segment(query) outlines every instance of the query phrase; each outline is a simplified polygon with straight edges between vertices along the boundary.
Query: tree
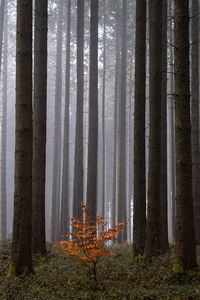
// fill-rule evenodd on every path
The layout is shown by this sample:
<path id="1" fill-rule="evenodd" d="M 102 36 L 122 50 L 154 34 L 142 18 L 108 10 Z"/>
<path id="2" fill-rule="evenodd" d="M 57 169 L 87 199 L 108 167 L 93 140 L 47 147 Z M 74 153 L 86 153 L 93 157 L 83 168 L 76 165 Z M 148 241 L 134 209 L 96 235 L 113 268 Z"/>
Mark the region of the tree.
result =
<path id="1" fill-rule="evenodd" d="M 162 21 L 162 85 L 161 120 L 161 245 L 163 253 L 167 251 L 169 247 L 168 240 L 168 209 L 167 176 L 167 19 L 168 15 L 167 10 L 167 0 L 163 0 Z"/>
<path id="2" fill-rule="evenodd" d="M 149 5 L 150 29 L 150 54 L 149 63 L 150 73 L 149 86 L 150 116 L 150 129 L 149 152 L 149 167 L 148 190 L 148 210 L 147 223 L 146 238 L 145 251 L 147 255 L 155 255 L 160 254 L 161 248 L 161 198 L 160 185 L 161 181 L 160 177 L 161 173 L 161 112 L 162 90 L 162 11 L 163 1 L 159 0 L 150 0 Z"/>
<path id="3" fill-rule="evenodd" d="M 112 189 L 112 200 L 111 204 L 112 208 L 111 212 L 112 216 L 111 217 L 111 221 L 112 227 L 115 226 L 116 222 L 116 215 L 117 185 L 117 135 L 118 129 L 117 131 L 118 119 L 118 104 L 119 84 L 119 56 L 120 51 L 119 46 L 120 20 L 119 5 L 119 1 L 117 0 L 116 5 L 116 45 L 115 50 L 116 48 L 115 57 L 115 78 L 114 99 L 114 124 L 113 133 L 114 137 L 113 146 L 113 168 Z"/>
<path id="4" fill-rule="evenodd" d="M 97 175 L 98 141 L 98 0 L 92 0 L 90 5 L 91 5 L 90 30 L 90 64 L 89 87 L 89 122 L 88 145 L 88 161 L 87 184 L 87 207 L 92 220 L 95 221 L 97 213 Z"/>
<path id="5" fill-rule="evenodd" d="M 2 60 L 2 56 L 3 40 L 4 24 L 4 12 L 5 4 L 5 0 L 1 0 L 0 7 L 0 76 L 1 74 L 1 70 Z"/>
<path id="6" fill-rule="evenodd" d="M 46 122 L 47 100 L 47 40 L 48 2 L 47 0 L 39 1 L 41 0 L 36 0 L 35 4 L 34 49 L 34 103 L 33 126 L 33 183 L 32 187 L 33 191 L 33 200 L 32 223 L 32 249 L 34 254 L 39 254 L 46 255 L 45 223 L 45 177 L 46 155 Z"/>
<path id="7" fill-rule="evenodd" d="M 127 31 L 126 27 L 127 9 L 127 1 L 123 0 L 122 15 L 122 42 L 121 47 L 122 45 L 121 64 L 121 81 L 120 83 L 121 85 L 119 103 L 119 150 L 118 154 L 119 164 L 118 177 L 119 175 L 118 182 L 118 221 L 122 221 L 126 222 L 126 78 L 127 44 Z M 127 240 L 127 232 L 124 232 L 119 235 L 119 241 L 121 242 Z"/>
<path id="8" fill-rule="evenodd" d="M 60 234 L 60 221 L 59 217 L 60 213 L 60 196 L 61 174 L 61 113 L 62 91 L 62 36 L 63 14 L 63 4 L 62 0 L 59 0 L 58 5 L 57 28 L 57 35 L 56 58 L 56 71 L 55 94 L 55 106 L 54 129 L 54 141 L 53 174 L 52 196 L 51 219 L 51 240 L 54 241 L 58 239 Z"/>
<path id="9" fill-rule="evenodd" d="M 200 244 L 200 217 L 199 219 L 200 213 L 200 180 L 199 176 L 200 168 L 200 162 L 199 139 L 199 17 L 198 13 L 199 9 L 199 0 L 193 0 L 192 3 L 192 50 L 191 55 L 192 53 L 191 88 L 192 92 L 191 105 L 191 114 L 192 134 L 191 138 L 192 146 L 192 169 L 193 183 L 194 219 L 195 224 L 196 240 L 197 244 Z"/>
<path id="10" fill-rule="evenodd" d="M 189 5 L 188 0 L 175 0 L 174 19 L 174 57 L 175 79 L 175 124 L 176 146 L 176 255 L 184 268 L 190 268 L 196 265 L 196 250 L 194 226 L 193 207 L 192 182 L 192 168 L 191 145 L 191 133 L 190 110 L 189 69 Z"/>
<path id="11" fill-rule="evenodd" d="M 137 0 L 136 5 L 136 34 L 135 57 L 135 100 L 134 123 L 134 219 L 134 230 L 133 234 L 134 244 L 134 250 L 135 254 L 143 254 L 145 245 L 146 216 L 146 192 L 145 157 L 145 122 L 146 80 L 146 0 Z"/>
<path id="12" fill-rule="evenodd" d="M 81 211 L 81 207 L 80 203 L 83 202 L 83 118 L 84 84 L 84 61 L 83 63 L 84 55 L 84 0 L 79 0 L 81 1 L 77 1 L 77 100 L 76 121 L 76 125 L 75 148 L 75 154 L 74 175 L 74 179 L 73 202 L 73 218 L 80 219 L 82 213 Z"/>
<path id="13" fill-rule="evenodd" d="M 9 276 L 21 273 L 26 269 L 27 273 L 32 271 L 32 256 L 31 252 L 32 236 L 31 224 L 32 218 L 32 156 L 33 149 L 32 128 L 32 1 L 22 0 L 17 0 L 17 30 L 16 59 L 16 131 L 15 154 L 15 183 L 14 206 L 13 235 L 12 246 L 11 263 L 9 272 Z"/>
<path id="14" fill-rule="evenodd" d="M 70 200 L 69 202 L 70 197 L 69 188 L 69 136 L 69 115 L 70 87 L 70 43 L 71 21 L 71 0 L 68 0 L 67 11 L 67 24 L 66 47 L 66 61 L 65 94 L 65 105 L 64 126 L 64 130 L 63 153 L 63 161 L 62 180 L 62 184 L 61 207 L 61 234 L 68 234 L 69 230 L 69 228 L 68 223 L 64 220 L 69 217 L 69 206 Z"/>
<path id="15" fill-rule="evenodd" d="M 7 144 L 7 136 L 6 138 L 7 132 L 7 79 L 8 63 L 7 59 L 8 53 L 8 26 L 7 5 L 7 0 L 5 3 L 5 10 L 4 15 L 5 13 L 4 22 L 4 37 L 3 58 L 3 83 L 2 116 L 1 137 L 1 170 L 0 168 L 1 174 L 0 176 L 1 180 L 1 229 L 0 236 L 2 240 L 5 240 L 7 235 L 7 220 L 6 205 L 7 207 L 6 198 L 6 176 L 7 172 L 6 168 L 7 164 L 6 162 Z"/>

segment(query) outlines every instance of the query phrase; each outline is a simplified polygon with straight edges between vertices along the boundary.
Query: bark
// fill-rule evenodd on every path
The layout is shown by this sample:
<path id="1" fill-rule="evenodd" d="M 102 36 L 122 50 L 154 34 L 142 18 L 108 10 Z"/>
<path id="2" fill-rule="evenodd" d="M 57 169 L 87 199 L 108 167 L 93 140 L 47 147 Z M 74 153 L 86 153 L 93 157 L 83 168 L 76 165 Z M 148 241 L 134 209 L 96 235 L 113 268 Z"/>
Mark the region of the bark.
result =
<path id="1" fill-rule="evenodd" d="M 161 114 L 161 242 L 162 252 L 164 253 L 168 250 L 169 246 L 168 241 L 168 204 L 167 181 L 167 16 L 168 18 L 167 9 L 167 0 L 163 1 L 162 24 L 162 91 Z"/>
<path id="2" fill-rule="evenodd" d="M 193 186 L 194 216 L 196 239 L 197 244 L 200 244 L 200 179 L 199 175 L 200 171 L 200 162 L 199 139 L 199 13 L 198 15 L 199 9 L 199 0 L 193 0 L 192 3 L 192 63 L 192 70 L 191 76 L 192 74 L 191 80 L 192 78 L 191 87 L 192 91 L 191 106 L 191 111 L 192 133 L 192 168 Z"/>
<path id="3" fill-rule="evenodd" d="M 127 222 L 126 211 L 126 153 L 126 76 L 127 54 L 127 31 L 126 27 L 127 9 L 127 1 L 123 0 L 122 17 L 122 47 L 121 74 L 121 86 L 119 104 L 119 149 L 118 158 L 119 162 L 118 179 L 118 221 L 122 221 Z M 127 232 L 125 231 L 119 235 L 119 242 L 126 241 L 127 237 Z"/>
<path id="4" fill-rule="evenodd" d="M 71 16 L 71 0 L 68 0 L 67 13 L 67 24 L 66 47 L 66 71 L 65 76 L 66 74 L 65 83 L 65 105 L 64 128 L 63 151 L 63 162 L 62 181 L 62 185 L 61 206 L 61 234 L 65 235 L 69 233 L 69 226 L 68 224 L 70 199 L 69 182 L 69 113 L 70 91 L 70 46 Z"/>
<path id="5" fill-rule="evenodd" d="M 117 127 L 118 121 L 117 123 L 118 117 L 118 100 L 119 80 L 119 55 L 120 57 L 119 48 L 119 30 L 120 22 L 119 5 L 119 1 L 117 1 L 116 8 L 116 50 L 115 57 L 116 55 L 115 70 L 115 80 L 114 101 L 114 124 L 113 133 L 114 137 L 113 148 L 113 168 L 112 189 L 112 201 L 111 205 L 112 207 L 111 212 L 112 216 L 111 217 L 111 221 L 112 227 L 116 225 L 116 210 L 117 190 Z"/>
<path id="6" fill-rule="evenodd" d="M 16 131 L 15 154 L 15 182 L 14 205 L 13 236 L 11 262 L 9 276 L 23 272 L 26 268 L 27 273 L 32 271 L 32 257 L 31 253 L 32 235 L 31 225 L 32 215 L 32 154 L 33 150 L 32 127 L 32 1 L 22 0 L 17 0 L 17 28 L 16 61 Z"/>
<path id="7" fill-rule="evenodd" d="M 192 181 L 192 168 L 191 145 L 191 133 L 190 110 L 189 70 L 189 7 L 188 0 L 175 0 L 174 20 L 175 24 L 174 33 L 174 41 L 175 47 L 174 52 L 175 56 L 174 60 L 175 72 L 175 124 L 176 146 L 176 225 L 176 255 L 183 267 L 190 268 L 196 265 L 196 251 L 194 225 L 193 208 Z"/>
<path id="8" fill-rule="evenodd" d="M 52 196 L 51 219 L 51 241 L 55 241 L 59 238 L 60 232 L 60 225 L 59 227 L 60 221 L 60 188 L 61 182 L 60 184 L 61 178 L 61 115 L 62 93 L 62 31 L 63 9 L 63 4 L 62 0 L 59 0 L 58 6 L 57 29 L 57 38 L 56 61 L 56 71 L 55 94 L 55 106 L 54 129 L 54 146 L 53 169 L 53 173 Z"/>
<path id="9" fill-rule="evenodd" d="M 8 33 L 8 25 L 7 6 L 7 2 L 5 2 L 5 7 L 4 28 L 4 38 L 3 59 L 3 89 L 2 110 L 2 116 L 1 137 L 1 170 L 1 177 L 0 175 L 1 181 L 1 229 L 0 236 L 1 240 L 5 240 L 7 236 L 7 224 L 6 220 L 7 218 L 6 207 L 7 203 L 6 198 L 6 170 L 7 162 L 6 164 L 7 140 L 7 87 L 7 80 L 8 62 L 7 58 L 8 54 L 8 37 L 7 39 Z"/>
<path id="10" fill-rule="evenodd" d="M 89 87 L 89 120 L 88 143 L 88 159 L 87 182 L 87 207 L 93 223 L 96 219 L 97 209 L 97 172 L 98 150 L 98 0 L 92 0 L 91 3 L 90 33 L 90 64 Z"/>
<path id="11" fill-rule="evenodd" d="M 83 136 L 83 115 L 84 93 L 84 0 L 77 1 L 77 97 L 76 126 L 75 149 L 75 154 L 74 177 L 74 182 L 73 205 L 73 218 L 80 219 L 82 212 L 81 208 L 81 204 L 84 200 L 83 191 Z"/>
<path id="12" fill-rule="evenodd" d="M 5 4 L 5 0 L 1 0 L 0 7 L 0 75 L 1 77 L 1 73 L 2 57 L 3 41 L 4 27 L 4 12 Z"/>
<path id="13" fill-rule="evenodd" d="M 134 122 L 134 215 L 133 219 L 134 223 L 133 239 L 134 245 L 134 250 L 135 254 L 143 254 L 144 250 L 145 242 L 146 218 L 146 192 L 145 157 L 145 118 L 146 84 L 146 0 L 137 0 L 136 5 L 136 34 L 135 57 L 135 99 Z"/>
<path id="14" fill-rule="evenodd" d="M 105 95 L 106 81 L 105 83 L 106 77 L 106 23 L 105 19 L 106 15 L 105 7 L 106 5 L 104 1 L 104 14 L 103 23 L 104 21 L 103 28 L 103 77 L 102 96 L 102 216 L 104 219 L 105 213 L 105 208 L 106 202 L 105 204 L 106 198 L 106 151 L 105 132 Z"/>
<path id="15" fill-rule="evenodd" d="M 45 178 L 46 156 L 46 135 L 47 91 L 47 38 L 48 4 L 47 0 L 39 1 L 41 0 L 36 0 L 35 4 L 34 49 L 34 103 L 33 126 L 33 182 L 32 186 L 33 190 L 33 201 L 32 224 L 32 250 L 34 254 L 46 255 L 45 217 Z"/>
<path id="16" fill-rule="evenodd" d="M 162 72 L 162 11 L 163 1 L 157 0 L 150 0 L 149 5 L 150 27 L 150 62 L 149 60 L 150 68 L 149 94 L 150 108 L 150 128 L 149 151 L 149 166 L 148 189 L 148 212 L 147 221 L 146 238 L 145 251 L 147 255 L 156 255 L 160 254 L 161 248 L 161 198 L 160 185 L 161 181 L 160 177 L 161 171 L 161 116 Z"/>

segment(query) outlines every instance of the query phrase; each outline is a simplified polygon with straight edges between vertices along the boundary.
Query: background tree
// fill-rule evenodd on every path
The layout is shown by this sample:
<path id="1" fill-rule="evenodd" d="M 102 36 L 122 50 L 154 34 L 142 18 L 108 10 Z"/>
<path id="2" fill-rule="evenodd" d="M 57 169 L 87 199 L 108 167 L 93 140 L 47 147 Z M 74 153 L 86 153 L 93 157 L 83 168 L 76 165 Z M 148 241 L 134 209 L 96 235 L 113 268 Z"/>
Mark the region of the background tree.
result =
<path id="1" fill-rule="evenodd" d="M 196 251 L 194 225 L 193 208 L 192 181 L 192 168 L 191 145 L 191 133 L 190 110 L 190 100 L 189 77 L 189 5 L 188 0 L 178 1 L 180 0 L 175 0 L 174 17 L 174 57 L 175 79 L 175 123 L 176 145 L 176 257 L 180 260 L 183 267 L 190 268 L 196 265 Z"/>
<path id="2" fill-rule="evenodd" d="M 32 272 L 32 257 L 31 253 L 32 235 L 31 225 L 32 221 L 32 156 L 33 149 L 32 128 L 32 1 L 18 0 L 17 3 L 17 33 L 16 56 L 16 133 L 15 156 L 15 184 L 14 207 L 13 233 L 11 263 L 9 275 L 18 274 L 24 271 L 25 267 L 28 272 Z"/>
<path id="3" fill-rule="evenodd" d="M 3 40 L 4 24 L 4 14 L 5 4 L 5 0 L 1 0 L 0 7 L 0 74 L 1 76 L 1 72 L 2 58 L 2 54 L 3 44 Z"/>

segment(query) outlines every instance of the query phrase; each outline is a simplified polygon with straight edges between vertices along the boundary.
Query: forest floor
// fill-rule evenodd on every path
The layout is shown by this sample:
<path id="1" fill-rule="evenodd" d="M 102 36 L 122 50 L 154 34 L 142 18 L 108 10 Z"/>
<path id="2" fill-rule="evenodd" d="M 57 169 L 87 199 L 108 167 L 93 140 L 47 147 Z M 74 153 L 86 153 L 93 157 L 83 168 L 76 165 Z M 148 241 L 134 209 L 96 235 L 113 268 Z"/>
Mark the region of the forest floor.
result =
<path id="1" fill-rule="evenodd" d="M 96 287 L 90 271 L 86 266 L 80 265 L 74 258 L 66 257 L 48 245 L 48 255 L 44 258 L 34 258 L 34 266 L 35 274 L 8 279 L 6 277 L 9 266 L 9 245 L 6 245 L 0 248 L 0 300 L 28 300 L 39 299 L 44 300 L 69 299 L 86 300 L 93 299 L 103 300 L 110 299 L 115 299 L 119 300 L 124 299 L 173 299 L 177 300 L 188 299 L 200 299 L 200 270 L 184 273 L 175 267 L 174 247 L 171 247 L 170 252 L 164 256 L 151 259 L 151 260 L 144 257 L 133 258 L 130 245 L 113 245 L 111 247 L 116 256 L 102 258 L 99 262 L 97 275 L 98 279 L 98 283 Z M 198 261 L 200 266 L 200 249 L 198 249 Z"/>

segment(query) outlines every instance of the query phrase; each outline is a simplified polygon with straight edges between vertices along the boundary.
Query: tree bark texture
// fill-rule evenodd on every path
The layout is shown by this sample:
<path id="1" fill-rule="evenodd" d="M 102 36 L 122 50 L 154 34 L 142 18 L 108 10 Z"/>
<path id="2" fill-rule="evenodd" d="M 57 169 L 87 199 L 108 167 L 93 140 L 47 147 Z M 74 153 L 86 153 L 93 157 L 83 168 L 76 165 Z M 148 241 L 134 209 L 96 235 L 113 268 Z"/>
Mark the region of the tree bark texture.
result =
<path id="1" fill-rule="evenodd" d="M 33 150 L 32 127 L 32 0 L 17 0 L 17 41 L 16 48 L 16 131 L 15 154 L 15 181 L 14 204 L 13 236 L 12 247 L 12 253 L 10 271 L 10 275 L 23 272 L 26 267 L 26 271 L 32 271 L 32 257 L 31 253 L 32 235 L 31 223 L 32 219 L 32 154 Z"/>
<path id="2" fill-rule="evenodd" d="M 87 184 L 87 207 L 93 223 L 96 219 L 97 209 L 97 172 L 98 150 L 98 0 L 92 0 L 91 3 L 90 33 L 90 64 L 89 87 L 89 120 L 88 143 L 88 161 Z"/>
<path id="3" fill-rule="evenodd" d="M 160 176 L 161 172 L 161 112 L 162 90 L 162 11 L 163 1 L 159 0 L 150 0 L 149 5 L 150 29 L 150 62 L 149 60 L 150 68 L 149 94 L 150 108 L 150 128 L 149 151 L 149 166 L 148 189 L 148 214 L 147 219 L 146 240 L 145 251 L 147 255 L 156 255 L 160 254 L 161 248 L 161 193 L 160 188 L 161 180 Z"/>
<path id="4" fill-rule="evenodd" d="M 192 168 L 191 145 L 191 133 L 190 110 L 189 70 L 189 5 L 188 0 L 175 0 L 174 19 L 174 41 L 175 47 L 174 52 L 175 56 L 174 60 L 175 72 L 175 125 L 176 147 L 176 255 L 186 269 L 195 266 L 196 266 L 196 251 L 194 225 L 193 208 L 192 181 Z"/>
<path id="5" fill-rule="evenodd" d="M 146 217 L 146 192 L 145 157 L 145 118 L 146 84 L 146 0 L 137 0 L 136 5 L 136 34 L 135 57 L 135 99 L 134 122 L 134 218 L 133 216 L 134 228 L 133 234 L 134 250 L 135 254 L 143 254 L 145 245 Z"/>
<path id="6" fill-rule="evenodd" d="M 48 15 L 48 0 L 39 1 L 41 0 L 36 0 L 35 3 L 34 49 L 34 102 L 33 125 L 33 182 L 32 186 L 33 190 L 33 200 L 32 223 L 32 249 L 34 254 L 46 255 L 45 217 L 45 178 L 46 156 L 46 130 L 47 108 L 47 37 Z"/>
<path id="7" fill-rule="evenodd" d="M 199 12 L 199 0 L 193 0 L 192 3 L 192 53 L 191 51 L 192 57 L 192 67 L 191 72 L 192 70 L 191 94 L 192 95 L 191 102 L 191 108 L 192 140 L 191 138 L 192 146 L 192 166 L 193 188 L 194 212 L 194 220 L 195 224 L 196 240 L 197 244 L 200 244 L 200 175 L 199 177 L 200 171 L 200 162 L 199 139 Z"/>
<path id="8" fill-rule="evenodd" d="M 74 180 L 73 203 L 73 217 L 80 220 L 82 212 L 81 207 L 81 203 L 83 203 L 83 174 L 84 176 L 83 167 L 83 115 L 84 93 L 84 0 L 78 0 L 77 3 L 77 102 L 76 121 L 76 125 L 75 148 L 75 155 L 74 176 Z"/>
<path id="9" fill-rule="evenodd" d="M 2 54 L 3 44 L 4 26 L 4 16 L 5 4 L 5 0 L 1 0 L 0 7 L 0 77 L 1 75 L 2 58 Z"/>

